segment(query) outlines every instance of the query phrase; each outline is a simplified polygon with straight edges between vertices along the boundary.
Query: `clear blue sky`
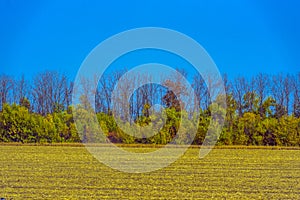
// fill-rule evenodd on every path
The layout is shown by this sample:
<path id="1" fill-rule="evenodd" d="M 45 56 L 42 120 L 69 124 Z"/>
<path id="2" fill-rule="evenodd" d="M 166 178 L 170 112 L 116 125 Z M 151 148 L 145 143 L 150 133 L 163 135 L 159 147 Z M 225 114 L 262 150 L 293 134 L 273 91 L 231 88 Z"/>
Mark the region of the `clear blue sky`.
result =
<path id="1" fill-rule="evenodd" d="M 264 0 L 234 1 L 178 1 L 174 0 L 170 1 L 155 0 L 147 1 L 83 1 L 34 1 L 0 0 L 0 72 L 15 76 L 25 74 L 26 78 L 45 70 L 53 70 L 65 73 L 73 78 L 84 59 L 95 46 L 105 39 L 119 32 L 138 27 L 153 26 L 169 28 L 179 31 L 195 39 L 206 49 L 217 65 L 222 73 L 227 73 L 231 78 L 238 75 L 249 76 L 259 73 L 298 72 L 300 68 L 300 1 L 268 1 Z"/>

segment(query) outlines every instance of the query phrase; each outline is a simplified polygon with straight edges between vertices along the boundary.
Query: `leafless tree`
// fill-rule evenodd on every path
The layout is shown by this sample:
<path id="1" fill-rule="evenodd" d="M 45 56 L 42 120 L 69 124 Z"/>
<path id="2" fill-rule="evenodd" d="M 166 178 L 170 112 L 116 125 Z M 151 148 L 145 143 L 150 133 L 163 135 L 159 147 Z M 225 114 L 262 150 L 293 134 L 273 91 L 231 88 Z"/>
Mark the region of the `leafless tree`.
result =
<path id="1" fill-rule="evenodd" d="M 13 79 L 10 77 L 6 75 L 1 75 L 0 78 L 0 99 L 1 111 L 3 106 L 3 105 L 8 102 L 9 95 L 12 91 L 13 87 Z"/>
<path id="2" fill-rule="evenodd" d="M 294 116 L 299 117 L 300 117 L 300 73 L 297 74 L 297 75 L 293 77 L 293 79 L 292 84 L 294 93 L 293 98 L 293 112 Z"/>
<path id="3" fill-rule="evenodd" d="M 117 82 L 120 78 L 124 72 L 124 70 L 120 70 L 122 71 L 115 71 L 108 74 L 107 73 L 103 75 L 99 81 L 97 89 L 96 98 L 96 111 L 99 112 L 103 112 L 108 114 L 112 114 L 112 107 L 111 103 L 112 93 Z"/>
<path id="4" fill-rule="evenodd" d="M 13 92 L 14 102 L 20 104 L 21 100 L 23 100 L 25 98 L 29 99 L 30 94 L 30 90 L 28 82 L 25 79 L 24 75 L 22 75 L 20 79 L 16 79 L 14 82 L 13 87 Z"/>
<path id="5" fill-rule="evenodd" d="M 67 80 L 66 76 L 60 74 L 56 72 L 52 72 L 46 71 L 48 72 L 41 73 L 34 77 L 32 93 L 36 112 L 40 114 L 45 115 L 49 113 L 53 113 L 55 111 L 59 110 L 63 110 L 66 102 L 66 95 L 65 97 L 66 91 Z M 70 91 L 67 92 L 70 93 Z"/>
<path id="6" fill-rule="evenodd" d="M 239 117 L 242 117 L 243 113 L 243 98 L 245 94 L 249 87 L 247 82 L 245 78 L 243 77 L 238 77 L 234 79 L 234 83 L 233 87 L 234 91 L 234 97 L 237 104 L 237 108 Z"/>
<path id="7" fill-rule="evenodd" d="M 292 84 L 292 78 L 289 74 L 285 76 L 284 81 L 284 94 L 285 102 L 286 114 L 289 114 L 290 101 L 291 95 L 293 89 Z"/>
<path id="8" fill-rule="evenodd" d="M 207 94 L 207 89 L 203 78 L 198 74 L 195 74 L 193 78 L 192 86 L 196 95 L 198 99 L 198 108 L 206 109 L 202 106 L 207 104 L 205 102 L 205 96 L 209 94 Z"/>
<path id="9" fill-rule="evenodd" d="M 280 118 L 281 116 L 287 114 L 286 109 L 284 105 L 285 97 L 285 79 L 283 75 L 284 74 L 277 74 L 279 75 L 274 75 L 272 78 L 273 83 L 272 86 L 272 95 L 274 98 L 276 102 L 276 103 L 275 110 L 276 108 L 275 114 L 277 118 Z"/>

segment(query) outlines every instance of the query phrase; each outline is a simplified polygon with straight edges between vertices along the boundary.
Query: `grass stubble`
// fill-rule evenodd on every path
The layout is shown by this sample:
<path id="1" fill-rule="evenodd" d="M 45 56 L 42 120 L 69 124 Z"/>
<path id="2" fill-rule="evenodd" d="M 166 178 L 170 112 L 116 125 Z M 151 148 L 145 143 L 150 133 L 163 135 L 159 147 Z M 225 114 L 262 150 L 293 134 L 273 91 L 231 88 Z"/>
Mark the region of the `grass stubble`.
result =
<path id="1" fill-rule="evenodd" d="M 204 159 L 199 159 L 199 147 L 191 147 L 181 158 L 167 167 L 153 172 L 132 174 L 118 171 L 110 168 L 96 160 L 82 145 L 0 145 L 0 197 L 8 199 L 300 199 L 300 150 L 279 148 L 239 148 L 218 147 L 214 149 Z M 136 146 L 130 146 L 122 145 L 122 149 L 133 152 L 148 152 L 158 147 Z"/>

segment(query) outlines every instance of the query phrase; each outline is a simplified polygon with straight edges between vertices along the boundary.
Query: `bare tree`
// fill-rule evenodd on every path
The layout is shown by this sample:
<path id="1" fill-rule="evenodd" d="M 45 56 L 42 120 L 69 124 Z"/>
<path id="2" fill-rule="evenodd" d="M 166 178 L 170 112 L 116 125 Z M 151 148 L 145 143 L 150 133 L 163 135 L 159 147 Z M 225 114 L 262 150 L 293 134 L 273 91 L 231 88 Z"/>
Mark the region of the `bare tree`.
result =
<path id="1" fill-rule="evenodd" d="M 112 106 L 114 116 L 116 116 L 125 122 L 126 121 L 131 122 L 133 118 L 133 116 L 131 116 L 132 110 L 130 102 L 130 97 L 131 97 L 135 82 L 136 78 L 136 76 L 132 76 L 128 74 L 125 73 L 121 75 L 119 79 L 114 79 L 117 81 L 113 91 L 114 91 L 111 97 L 111 98 L 114 103 Z"/>
<path id="2" fill-rule="evenodd" d="M 67 109 L 71 104 L 72 98 L 72 93 L 74 89 L 73 86 L 74 88 L 74 83 L 72 82 L 66 81 L 64 85 L 64 101 Z"/>
<path id="3" fill-rule="evenodd" d="M 229 80 L 227 74 L 223 74 L 223 79 L 224 87 L 226 95 L 227 96 L 232 93 L 233 93 L 232 86 L 232 84 Z"/>
<path id="4" fill-rule="evenodd" d="M 203 101 L 205 101 L 205 96 L 208 95 L 206 86 L 203 78 L 198 74 L 196 74 L 195 76 L 194 74 L 192 86 L 196 95 L 198 99 L 198 108 L 202 108 L 203 110 L 206 109 L 202 106 L 207 104 Z"/>
<path id="5" fill-rule="evenodd" d="M 258 96 L 259 104 L 259 113 L 261 117 L 265 114 L 264 113 L 263 102 L 269 92 L 269 81 L 270 83 L 269 77 L 265 74 L 260 73 L 255 77 L 254 82 L 255 85 L 254 92 L 255 90 Z"/>
<path id="6" fill-rule="evenodd" d="M 10 92 L 12 92 L 13 86 L 13 79 L 10 77 L 6 75 L 1 75 L 0 78 L 0 99 L 1 111 L 2 109 L 4 104 L 8 102 L 8 100 Z"/>
<path id="7" fill-rule="evenodd" d="M 294 116 L 299 117 L 300 117 L 300 73 L 299 73 L 295 76 L 294 77 L 292 83 L 294 93 L 293 98 L 293 112 Z"/>
<path id="8" fill-rule="evenodd" d="M 55 111 L 59 111 L 64 109 L 64 107 L 66 100 L 66 90 L 67 80 L 66 76 L 58 74 L 57 72 L 52 72 L 46 71 L 48 72 L 41 73 L 37 75 L 34 79 L 32 93 L 36 112 L 40 114 L 45 115 L 49 113 L 53 113 Z M 70 91 L 67 92 L 70 93 Z"/>
<path id="9" fill-rule="evenodd" d="M 277 74 L 279 75 L 274 75 L 272 78 L 273 82 L 272 87 L 272 95 L 274 98 L 276 102 L 275 109 L 276 109 L 275 114 L 277 118 L 279 118 L 287 113 L 284 105 L 285 97 L 285 82 L 284 84 L 285 80 L 283 74 Z"/>
<path id="10" fill-rule="evenodd" d="M 245 94 L 249 87 L 247 82 L 245 78 L 243 77 L 237 77 L 234 81 L 234 87 L 233 85 L 234 93 L 234 97 L 237 104 L 238 113 L 239 117 L 242 117 L 243 113 L 243 98 Z"/>
<path id="11" fill-rule="evenodd" d="M 290 97 L 293 89 L 291 81 L 292 81 L 292 79 L 290 75 L 289 74 L 285 76 L 284 81 L 284 92 L 285 102 L 286 114 L 289 114 L 290 101 Z"/>
<path id="12" fill-rule="evenodd" d="M 151 84 L 152 80 L 152 77 L 146 74 L 140 74 L 135 80 L 135 85 L 139 85 L 140 86 L 134 93 L 131 98 L 131 102 L 130 102 L 132 110 L 132 116 L 138 117 L 142 115 L 143 114 L 143 110 L 145 106 L 146 105 L 150 106 L 153 105 L 153 99 L 156 97 L 154 96 L 155 88 L 158 87 L 154 84 Z M 144 82 L 149 83 L 149 84 L 142 85 L 140 84 Z"/>
<path id="13" fill-rule="evenodd" d="M 24 75 L 22 75 L 20 79 L 15 80 L 13 86 L 14 86 L 13 89 L 14 102 L 20 104 L 21 101 L 25 98 L 29 99 L 29 87 L 28 83 L 25 79 Z"/>
<path id="14" fill-rule="evenodd" d="M 102 112 L 106 113 L 110 115 L 112 114 L 112 107 L 111 103 L 112 93 L 117 82 L 120 78 L 124 72 L 122 70 L 120 71 L 115 71 L 109 74 L 104 74 L 99 81 L 98 88 L 97 86 L 96 101 L 96 112 Z"/>

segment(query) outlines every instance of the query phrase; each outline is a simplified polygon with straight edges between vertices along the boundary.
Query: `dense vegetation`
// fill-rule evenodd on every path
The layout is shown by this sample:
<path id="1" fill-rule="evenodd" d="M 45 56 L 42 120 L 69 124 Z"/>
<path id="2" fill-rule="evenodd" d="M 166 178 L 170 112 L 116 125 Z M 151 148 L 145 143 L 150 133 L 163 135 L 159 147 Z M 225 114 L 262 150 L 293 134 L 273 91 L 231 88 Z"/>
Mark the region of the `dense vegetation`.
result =
<path id="1" fill-rule="evenodd" d="M 296 75 L 286 75 L 280 74 L 272 76 L 261 73 L 249 80 L 239 77 L 231 81 L 223 76 L 226 93 L 227 110 L 225 122 L 218 144 L 227 145 L 269 145 L 300 146 L 300 72 Z M 40 143 L 63 142 L 79 142 L 99 135 L 94 135 L 92 124 L 82 124 L 82 127 L 75 127 L 72 113 L 74 108 L 71 104 L 73 85 L 65 76 L 55 72 L 46 72 L 37 75 L 32 81 L 26 81 L 23 76 L 17 80 L 5 75 L 0 76 L 0 142 L 9 142 Z M 145 85 L 138 89 L 131 97 L 127 107 L 130 111 L 131 122 L 144 126 L 150 125 L 155 118 L 150 111 L 150 107 L 155 104 L 163 105 L 166 110 L 166 123 L 157 135 L 140 139 L 126 134 L 126 130 L 121 130 L 117 125 L 114 116 L 115 111 L 111 102 L 111 93 L 117 81 L 125 71 L 111 74 L 104 76 L 97 85 L 91 80 L 82 79 L 82 84 L 85 85 L 87 95 L 82 97 L 81 106 L 86 109 L 81 110 L 81 116 L 88 117 L 85 112 L 93 107 L 88 105 L 87 98 L 91 92 L 96 96 L 95 107 L 99 124 L 106 135 L 112 142 L 121 143 L 144 143 L 165 144 L 171 141 L 179 127 L 181 118 L 188 118 L 191 112 L 186 102 L 184 109 L 179 108 L 180 102 L 174 93 L 165 87 L 153 84 Z M 200 111 L 199 126 L 193 144 L 202 144 L 204 138 L 211 119 L 210 102 L 208 92 L 208 87 L 200 76 L 194 76 L 191 81 L 198 98 Z M 166 81 L 166 85 L 176 86 L 178 95 L 186 90 L 180 79 L 175 78 Z M 188 130 L 183 136 L 177 139 L 176 143 L 184 143 L 191 138 Z M 128 88 L 135 84 L 139 81 L 128 78 L 124 88 Z M 86 135 L 80 137 L 76 131 L 81 128 L 85 130 Z M 187 130 L 195 124 L 184 124 Z M 123 89 L 123 96 L 130 95 Z M 155 123 L 163 123 L 162 120 Z"/>
<path id="2" fill-rule="evenodd" d="M 148 173 L 124 173 L 110 168 L 100 163 L 83 147 L 57 146 L 9 146 L 1 145 L 0 150 L 1 154 L 0 161 L 0 197 L 8 199 L 274 199 L 300 199 L 299 169 L 300 157 L 300 151 L 296 150 L 246 149 L 213 149 L 210 154 L 203 159 L 198 159 L 199 153 L 199 148 L 190 149 L 179 159 L 168 167 Z M 143 152 L 148 149 L 140 148 L 135 148 L 134 152 Z M 111 159 L 119 160 L 118 155 Z M 128 151 L 134 148 L 123 148 Z"/>

